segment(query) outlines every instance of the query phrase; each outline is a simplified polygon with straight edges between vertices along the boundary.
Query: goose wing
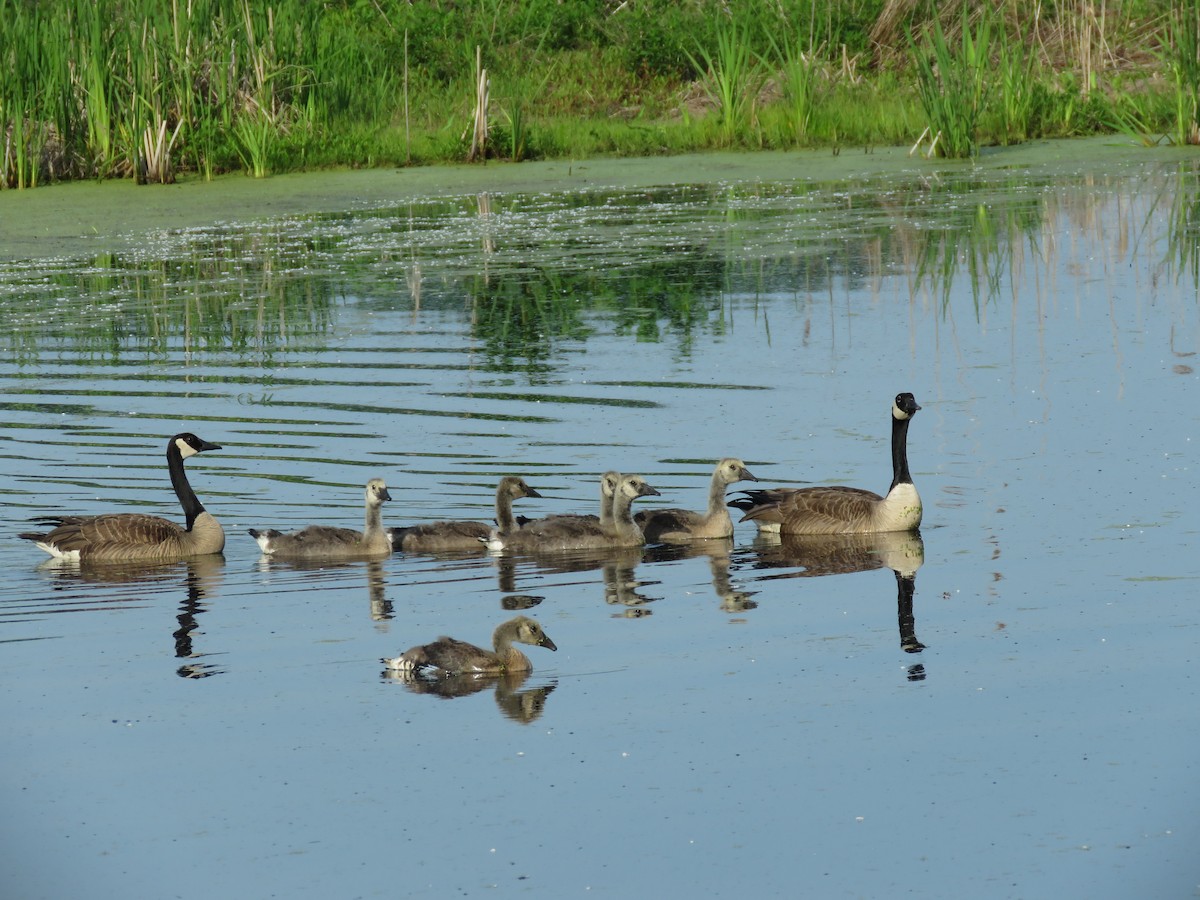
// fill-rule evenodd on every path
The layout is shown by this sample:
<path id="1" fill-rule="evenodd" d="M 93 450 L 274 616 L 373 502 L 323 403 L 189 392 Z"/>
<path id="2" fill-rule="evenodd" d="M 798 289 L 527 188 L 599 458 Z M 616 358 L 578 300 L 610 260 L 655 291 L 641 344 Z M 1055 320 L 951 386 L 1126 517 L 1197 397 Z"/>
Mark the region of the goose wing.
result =
<path id="1" fill-rule="evenodd" d="M 61 554 L 79 554 L 83 556 L 103 556 L 115 550 L 130 551 L 155 549 L 165 552 L 177 546 L 186 532 L 180 525 L 159 516 L 134 513 L 115 513 L 91 517 L 70 516 L 44 521 L 55 526 L 46 534 L 25 534 L 21 536 L 57 550 Z"/>
<path id="2" fill-rule="evenodd" d="M 702 514 L 686 509 L 667 508 L 640 511 L 634 515 L 634 521 L 642 530 L 646 540 L 655 543 L 663 534 L 678 533 L 690 533 L 705 519 Z"/>
<path id="3" fill-rule="evenodd" d="M 755 521 L 761 524 L 777 524 L 783 534 L 820 534 L 852 532 L 860 529 L 861 524 L 869 520 L 876 506 L 882 499 L 878 494 L 864 489 L 839 486 L 823 486 L 797 489 L 773 489 L 763 492 L 746 492 L 755 503 L 744 511 L 742 521 Z"/>
<path id="4" fill-rule="evenodd" d="M 467 549 L 480 549 L 483 541 L 489 539 L 491 527 L 481 522 L 469 521 L 441 521 L 399 528 L 391 530 L 393 548 L 408 551 Z"/>

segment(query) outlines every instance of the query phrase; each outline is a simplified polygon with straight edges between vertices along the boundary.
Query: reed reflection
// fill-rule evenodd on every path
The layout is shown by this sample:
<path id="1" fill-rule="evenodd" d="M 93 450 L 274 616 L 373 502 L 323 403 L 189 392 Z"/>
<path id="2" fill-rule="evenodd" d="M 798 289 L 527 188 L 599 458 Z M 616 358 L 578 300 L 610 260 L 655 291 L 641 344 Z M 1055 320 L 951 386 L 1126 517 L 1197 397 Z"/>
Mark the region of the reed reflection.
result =
<path id="1" fill-rule="evenodd" d="M 913 531 L 856 535 L 783 536 L 760 533 L 751 546 L 754 570 L 783 568 L 796 570 L 756 576 L 756 580 L 821 577 L 887 568 L 893 571 L 896 582 L 899 637 L 901 649 L 907 653 L 920 653 L 926 646 L 916 637 L 914 605 L 916 572 L 924 562 L 924 543 L 920 534 Z M 910 670 L 910 680 L 914 675 L 924 678 L 923 667 L 914 665 Z"/>

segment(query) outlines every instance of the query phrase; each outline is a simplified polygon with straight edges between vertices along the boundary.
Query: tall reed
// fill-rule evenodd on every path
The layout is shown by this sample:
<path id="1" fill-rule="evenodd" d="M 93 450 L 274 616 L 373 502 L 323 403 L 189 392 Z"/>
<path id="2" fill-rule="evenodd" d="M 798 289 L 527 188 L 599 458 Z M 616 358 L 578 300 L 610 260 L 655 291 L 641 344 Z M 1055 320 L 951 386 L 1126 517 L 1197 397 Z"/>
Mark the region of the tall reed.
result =
<path id="1" fill-rule="evenodd" d="M 991 16 L 983 14 L 972 31 L 965 6 L 961 17 L 960 38 L 955 47 L 936 18 L 924 41 L 920 42 L 909 33 L 909 46 L 916 60 L 918 93 L 928 121 L 928 129 L 932 139 L 931 153 L 950 158 L 965 158 L 977 155 L 979 118 L 985 103 L 990 72 L 991 34 Z"/>
<path id="2" fill-rule="evenodd" d="M 821 67 L 814 49 L 805 54 L 797 41 L 779 41 L 773 33 L 767 33 L 771 56 L 778 71 L 778 77 L 783 103 L 792 126 L 792 131 L 796 146 L 805 146 L 808 142 L 821 77 Z"/>
<path id="3" fill-rule="evenodd" d="M 1006 28 L 997 28 L 998 38 L 995 43 L 995 73 L 998 77 L 993 78 L 993 98 L 999 121 L 998 129 L 1000 141 L 1005 144 L 1020 143 L 1028 138 L 1032 122 L 1035 93 L 1038 87 L 1036 54 L 1024 43 L 1020 35 L 1011 35 Z"/>
<path id="4" fill-rule="evenodd" d="M 1178 144 L 1200 144 L 1200 9 L 1191 4 L 1182 4 L 1173 11 L 1168 21 L 1165 39 L 1166 45 L 1159 55 L 1159 59 L 1170 74 L 1174 88 L 1174 118 L 1173 139 Z"/>
<path id="5" fill-rule="evenodd" d="M 696 48 L 699 58 L 690 53 L 687 54 L 699 77 L 702 90 L 718 109 L 720 117 L 720 131 L 725 145 L 733 145 L 736 135 L 749 131 L 758 93 L 763 83 L 762 65 L 751 48 L 749 31 L 734 18 L 721 24 L 717 31 L 715 51 L 711 52 L 698 42 Z"/>

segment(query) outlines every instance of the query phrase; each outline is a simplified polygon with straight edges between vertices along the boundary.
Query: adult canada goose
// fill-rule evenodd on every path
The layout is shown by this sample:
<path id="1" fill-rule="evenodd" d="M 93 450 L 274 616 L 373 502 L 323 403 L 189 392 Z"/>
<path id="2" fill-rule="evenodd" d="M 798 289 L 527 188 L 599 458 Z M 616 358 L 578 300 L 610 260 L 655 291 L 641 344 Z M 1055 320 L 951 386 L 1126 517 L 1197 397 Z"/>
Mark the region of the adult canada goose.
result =
<path id="1" fill-rule="evenodd" d="M 645 541 L 642 531 L 633 518 L 631 510 L 633 501 L 642 496 L 659 495 L 640 475 L 623 475 L 612 498 L 612 523 L 605 524 L 586 516 L 554 516 L 532 522 L 507 536 L 492 535 L 488 543 L 489 548 L 533 552 L 597 549 L 634 546 L 641 546 Z"/>
<path id="2" fill-rule="evenodd" d="M 285 533 L 272 529 L 262 530 L 250 529 L 249 534 L 255 538 L 264 554 L 285 559 L 360 559 L 386 556 L 391 553 L 392 545 L 382 525 L 381 507 L 383 502 L 392 500 L 384 479 L 372 478 L 365 486 L 365 526 L 362 532 L 351 529 L 321 525 L 310 525 L 301 530 Z"/>
<path id="3" fill-rule="evenodd" d="M 544 647 L 554 652 L 557 648 L 536 620 L 525 616 L 518 616 L 499 625 L 493 633 L 493 652 L 453 638 L 442 636 L 432 643 L 411 648 L 397 657 L 380 659 L 388 670 L 438 677 L 462 674 L 497 674 L 532 671 L 532 666 L 528 658 L 518 649 L 512 646 L 514 642 Z"/>
<path id="4" fill-rule="evenodd" d="M 910 420 L 920 408 L 910 392 L 896 395 L 891 411 L 892 423 L 891 446 L 894 478 L 887 495 L 882 497 L 872 491 L 842 486 L 824 486 L 743 491 L 744 496 L 731 501 L 729 505 L 744 510 L 742 521 L 755 521 L 762 532 L 776 532 L 786 535 L 871 533 L 916 530 L 922 520 L 922 503 L 911 477 L 907 457 L 907 434 Z"/>
<path id="5" fill-rule="evenodd" d="M 640 511 L 634 518 L 643 531 L 646 542 L 677 542 L 695 539 L 714 539 L 730 537 L 733 533 L 733 523 L 725 502 L 725 493 L 728 486 L 743 480 L 755 481 L 759 480 L 745 467 L 742 460 L 735 458 L 724 458 L 717 464 L 711 480 L 708 505 L 705 514 L 683 509 L 657 509 Z"/>
<path id="6" fill-rule="evenodd" d="M 414 552 L 427 552 L 469 550 L 479 550 L 482 542 L 488 539 L 493 530 L 493 526 L 473 521 L 440 521 L 390 529 L 393 549 Z M 506 476 L 500 481 L 496 491 L 495 504 L 496 523 L 494 530 L 502 536 L 518 529 L 512 507 L 514 500 L 525 498 L 539 498 L 543 496 L 532 488 L 520 477 Z"/>
<path id="7" fill-rule="evenodd" d="M 89 517 L 75 516 L 49 517 L 39 524 L 55 526 L 46 533 L 23 533 L 18 536 L 31 541 L 55 558 L 96 562 L 166 561 L 218 553 L 223 550 L 225 539 L 222 527 L 212 515 L 206 511 L 191 488 L 184 467 L 184 460 L 201 452 L 220 449 L 220 445 L 205 441 L 191 433 L 185 432 L 171 437 L 167 444 L 166 455 L 171 482 L 185 515 L 186 525 L 182 526 L 162 517 L 136 513 L 115 513 Z"/>

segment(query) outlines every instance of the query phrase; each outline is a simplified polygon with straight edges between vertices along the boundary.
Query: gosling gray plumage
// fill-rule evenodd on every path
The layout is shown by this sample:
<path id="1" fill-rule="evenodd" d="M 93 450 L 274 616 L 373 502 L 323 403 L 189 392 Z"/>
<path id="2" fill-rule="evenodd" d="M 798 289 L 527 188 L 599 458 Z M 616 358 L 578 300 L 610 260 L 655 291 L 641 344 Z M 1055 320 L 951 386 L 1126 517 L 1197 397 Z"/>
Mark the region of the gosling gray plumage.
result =
<path id="1" fill-rule="evenodd" d="M 717 539 L 730 537 L 733 533 L 733 522 L 725 502 L 725 494 L 728 486 L 743 480 L 758 481 L 738 458 L 724 458 L 716 466 L 711 480 L 707 510 L 703 513 L 678 508 L 646 510 L 638 512 L 634 518 L 643 531 L 647 542 L 679 542 L 697 539 Z"/>
<path id="2" fill-rule="evenodd" d="M 518 528 L 513 512 L 513 501 L 524 498 L 541 498 L 541 494 L 532 488 L 520 477 L 506 476 L 498 483 L 495 500 L 496 527 L 481 522 L 467 521 L 441 521 L 391 529 L 392 545 L 394 549 L 412 552 L 425 552 L 479 550 L 482 542 L 487 540 L 493 530 L 504 536 Z"/>
<path id="3" fill-rule="evenodd" d="M 263 530 L 249 529 L 250 535 L 255 538 L 264 554 L 285 559 L 359 559 L 384 557 L 391 553 L 392 545 L 383 527 L 381 509 L 383 502 L 392 500 L 383 478 L 373 478 L 367 482 L 364 494 L 365 526 L 363 531 L 323 525 L 310 525 L 301 530 L 285 533 L 273 529 Z"/>
<path id="4" fill-rule="evenodd" d="M 631 510 L 633 501 L 642 496 L 656 496 L 660 493 L 638 475 L 623 475 L 612 498 L 612 523 L 604 524 L 585 516 L 571 516 L 551 517 L 533 522 L 506 536 L 492 535 L 488 545 L 493 550 L 503 549 L 530 552 L 536 552 L 640 546 L 646 542 L 641 530 L 633 518 Z"/>
<path id="5" fill-rule="evenodd" d="M 185 515 L 185 527 L 159 516 L 135 513 L 117 513 L 94 516 L 57 516 L 41 520 L 41 524 L 55 526 L 46 533 L 25 532 L 20 535 L 57 559 L 97 562 L 160 562 L 219 553 L 224 549 L 225 537 L 221 524 L 203 507 L 190 485 L 184 467 L 184 460 L 201 452 L 220 449 L 220 445 L 205 441 L 190 432 L 176 434 L 167 441 L 166 455 L 171 482 Z"/>
<path id="6" fill-rule="evenodd" d="M 532 671 L 532 666 L 527 656 L 511 645 L 515 642 L 557 650 L 556 646 L 536 620 L 525 616 L 518 616 L 499 625 L 494 631 L 492 651 L 450 637 L 442 636 L 432 643 L 411 648 L 398 657 L 380 659 L 389 671 L 440 677 L 462 674 L 497 674 Z"/>

